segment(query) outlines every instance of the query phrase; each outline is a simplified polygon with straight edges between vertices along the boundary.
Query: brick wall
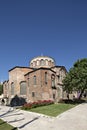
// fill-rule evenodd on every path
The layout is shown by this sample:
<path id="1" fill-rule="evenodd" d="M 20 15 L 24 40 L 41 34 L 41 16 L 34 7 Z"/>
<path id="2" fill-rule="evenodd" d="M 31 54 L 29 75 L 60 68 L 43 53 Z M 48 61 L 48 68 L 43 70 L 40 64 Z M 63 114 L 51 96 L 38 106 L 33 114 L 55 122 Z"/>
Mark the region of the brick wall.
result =
<path id="1" fill-rule="evenodd" d="M 44 100 L 53 99 L 53 96 L 51 82 L 51 75 L 54 74 L 56 73 L 54 73 L 50 70 L 44 69 L 40 69 L 36 71 L 34 71 L 31 73 L 25 76 L 25 78 L 27 82 L 27 91 L 28 89 L 27 93 L 28 101 L 31 100 L 29 101 Z M 47 73 L 47 82 L 45 82 L 45 73 Z M 34 83 L 34 76 L 36 76 L 36 86 Z M 28 83 L 28 79 L 29 81 L 29 86 Z"/>
<path id="2" fill-rule="evenodd" d="M 24 75 L 30 71 L 32 70 L 30 68 L 26 68 L 22 67 L 24 68 L 20 67 L 17 67 L 15 68 L 10 71 L 9 72 L 9 85 L 10 91 L 10 95 L 12 98 L 11 93 L 11 83 L 14 83 L 14 95 L 13 96 L 17 94 L 18 95 L 20 95 L 20 83 L 21 81 L 25 81 Z"/>

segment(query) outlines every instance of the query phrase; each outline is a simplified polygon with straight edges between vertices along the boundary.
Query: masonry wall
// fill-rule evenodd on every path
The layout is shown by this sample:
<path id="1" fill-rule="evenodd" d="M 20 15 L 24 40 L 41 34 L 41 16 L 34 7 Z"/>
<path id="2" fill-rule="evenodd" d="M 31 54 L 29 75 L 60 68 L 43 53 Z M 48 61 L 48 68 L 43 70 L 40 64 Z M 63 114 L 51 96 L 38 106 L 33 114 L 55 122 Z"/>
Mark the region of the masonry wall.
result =
<path id="1" fill-rule="evenodd" d="M 10 93 L 10 97 L 13 97 L 15 95 L 20 95 L 20 83 L 21 81 L 25 81 L 25 79 L 24 75 L 30 71 L 32 70 L 28 68 L 21 68 L 17 67 L 19 68 L 14 68 L 13 70 L 9 71 L 9 85 L 10 91 L 9 89 Z M 11 83 L 14 83 L 14 95 L 11 95 Z"/>
<path id="2" fill-rule="evenodd" d="M 53 100 L 53 96 L 51 82 L 51 75 L 56 73 L 51 72 L 53 71 L 43 69 L 39 69 L 41 70 L 35 71 L 25 76 L 27 83 L 27 91 L 28 89 L 27 93 L 28 101 L 32 101 L 43 100 L 50 100 L 48 99 Z M 45 82 L 45 73 L 47 73 L 47 82 Z M 34 76 L 36 76 L 36 85 L 34 85 Z M 29 86 L 28 83 L 28 78 L 29 80 Z"/>
<path id="3" fill-rule="evenodd" d="M 3 84 L 3 96 L 7 98 L 9 97 L 9 81 L 5 81 Z"/>

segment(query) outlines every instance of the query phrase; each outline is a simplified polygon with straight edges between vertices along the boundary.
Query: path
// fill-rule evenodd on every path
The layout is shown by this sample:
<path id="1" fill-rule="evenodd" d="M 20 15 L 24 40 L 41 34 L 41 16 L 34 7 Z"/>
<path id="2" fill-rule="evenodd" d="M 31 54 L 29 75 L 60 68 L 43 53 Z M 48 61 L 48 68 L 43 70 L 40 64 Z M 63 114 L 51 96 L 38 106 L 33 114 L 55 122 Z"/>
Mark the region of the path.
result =
<path id="1" fill-rule="evenodd" d="M 87 130 L 87 103 L 83 103 L 83 104 L 76 106 L 76 107 L 69 110 L 61 114 L 55 118 L 55 117 L 50 118 L 52 117 L 44 116 L 45 115 L 29 112 L 22 110 L 18 109 L 14 109 L 10 107 L 4 106 L 0 106 L 0 118 L 7 122 L 15 127 L 18 127 L 19 130 L 30 130 L 28 129 L 33 130 Z"/>

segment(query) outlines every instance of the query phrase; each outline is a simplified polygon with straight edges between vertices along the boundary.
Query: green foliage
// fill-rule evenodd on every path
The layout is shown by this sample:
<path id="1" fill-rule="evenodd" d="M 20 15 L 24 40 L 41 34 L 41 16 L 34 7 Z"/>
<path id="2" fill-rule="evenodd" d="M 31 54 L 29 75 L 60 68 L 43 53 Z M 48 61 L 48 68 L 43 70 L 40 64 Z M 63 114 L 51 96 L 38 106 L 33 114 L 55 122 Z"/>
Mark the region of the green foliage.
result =
<path id="1" fill-rule="evenodd" d="M 83 93 L 86 88 L 87 90 L 87 58 L 83 58 L 85 59 L 77 60 L 77 62 L 75 62 L 73 66 L 69 71 L 63 81 L 63 89 L 69 92 L 73 91 L 74 89 L 75 91 L 80 90 L 81 92 L 81 96 L 82 94 Z"/>
<path id="2" fill-rule="evenodd" d="M 0 84 L 0 96 L 3 92 L 3 85 Z"/>

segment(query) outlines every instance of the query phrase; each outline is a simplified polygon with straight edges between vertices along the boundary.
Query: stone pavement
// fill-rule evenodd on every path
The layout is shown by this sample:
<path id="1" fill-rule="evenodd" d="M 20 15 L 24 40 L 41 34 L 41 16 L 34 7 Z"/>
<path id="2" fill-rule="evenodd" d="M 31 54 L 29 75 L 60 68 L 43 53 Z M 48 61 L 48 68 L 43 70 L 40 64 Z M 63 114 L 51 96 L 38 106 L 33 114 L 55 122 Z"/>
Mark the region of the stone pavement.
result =
<path id="1" fill-rule="evenodd" d="M 22 110 L 18 109 L 14 109 L 10 107 L 4 106 L 0 106 L 0 118 L 2 119 L 13 126 L 18 128 L 18 130 L 87 130 L 87 103 L 82 103 L 84 104 L 81 104 L 63 113 L 56 117 L 51 117 L 40 114 L 29 112 Z"/>

